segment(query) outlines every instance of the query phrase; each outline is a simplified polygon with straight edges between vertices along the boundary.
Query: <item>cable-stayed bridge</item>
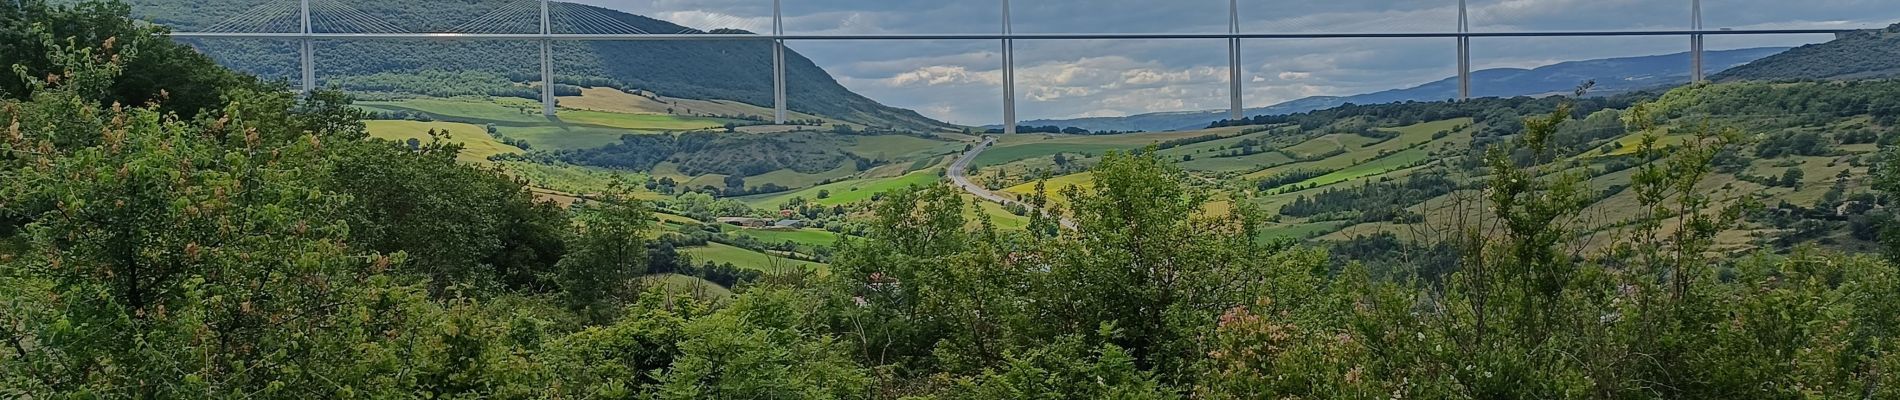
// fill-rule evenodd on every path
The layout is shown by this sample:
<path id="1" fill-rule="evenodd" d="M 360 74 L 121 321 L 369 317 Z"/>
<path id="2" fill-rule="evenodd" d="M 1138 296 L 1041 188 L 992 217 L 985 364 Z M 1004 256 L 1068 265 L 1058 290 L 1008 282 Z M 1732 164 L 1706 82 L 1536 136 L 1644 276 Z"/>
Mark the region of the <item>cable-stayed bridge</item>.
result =
<path id="1" fill-rule="evenodd" d="M 786 122 L 785 41 L 847 40 L 852 41 L 961 40 L 998 40 L 1001 46 L 1004 131 L 1013 134 L 1016 126 L 1014 41 L 1019 40 L 1125 40 L 1225 39 L 1229 48 L 1230 118 L 1242 118 L 1241 44 L 1243 40 L 1367 38 L 1439 38 L 1455 40 L 1460 99 L 1471 94 L 1471 39 L 1498 37 L 1600 37 L 1623 36 L 1678 37 L 1688 39 L 1693 80 L 1704 80 L 1703 54 L 1705 36 L 1742 35 L 1839 34 L 1855 31 L 1851 29 L 1704 29 L 1701 0 L 1680 0 L 1693 11 L 1683 30 L 1602 30 L 1574 31 L 1472 32 L 1466 0 L 1457 0 L 1458 17 L 1451 31 L 1415 33 L 1253 33 L 1240 30 L 1240 0 L 1229 0 L 1229 31 L 1222 33 L 1091 33 L 1015 34 L 1010 16 L 1011 0 L 1001 0 L 1001 31 L 991 34 L 785 34 L 781 0 L 773 0 L 772 31 L 766 34 L 709 33 L 690 28 L 669 32 L 655 32 L 598 7 L 545 0 L 509 0 L 483 13 L 434 27 L 418 27 L 390 21 L 395 16 L 383 16 L 354 7 L 343 0 L 265 0 L 217 23 L 193 31 L 171 33 L 177 38 L 257 38 L 298 40 L 300 49 L 302 90 L 315 89 L 315 54 L 311 42 L 321 40 L 510 40 L 540 42 L 541 96 L 544 114 L 554 116 L 552 41 L 744 40 L 773 42 L 774 121 Z"/>

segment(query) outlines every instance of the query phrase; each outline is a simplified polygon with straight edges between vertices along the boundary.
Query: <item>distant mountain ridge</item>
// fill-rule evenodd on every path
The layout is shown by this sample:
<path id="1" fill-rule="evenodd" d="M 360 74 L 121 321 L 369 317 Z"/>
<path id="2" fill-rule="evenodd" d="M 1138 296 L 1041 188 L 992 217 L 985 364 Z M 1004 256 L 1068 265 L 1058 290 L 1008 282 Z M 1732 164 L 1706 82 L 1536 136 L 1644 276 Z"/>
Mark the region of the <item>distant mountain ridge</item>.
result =
<path id="1" fill-rule="evenodd" d="M 1900 76 L 1900 23 L 1884 29 L 1864 31 L 1840 35 L 1833 41 L 1803 46 L 1726 71 L 1713 77 L 1717 81 L 1762 80 L 1825 80 L 1883 78 Z"/>
<path id="2" fill-rule="evenodd" d="M 1502 68 L 1473 71 L 1472 86 L 1474 97 L 1537 96 L 1568 92 L 1584 81 L 1595 80 L 1597 84 L 1593 94 L 1612 94 L 1687 83 L 1691 79 L 1689 53 L 1562 62 L 1530 69 Z M 1298 99 L 1271 106 L 1244 110 L 1247 116 L 1289 114 L 1326 109 L 1345 104 L 1379 104 L 1409 101 L 1437 101 L 1457 97 L 1457 77 L 1451 77 L 1418 86 L 1349 96 L 1317 96 Z M 1228 118 L 1226 110 L 1209 110 L 1142 114 L 1123 117 L 1107 117 L 1024 121 L 1020 125 L 1035 126 L 1053 125 L 1093 130 L 1156 131 L 1199 129 L 1214 121 Z M 1706 52 L 1704 62 L 1712 70 L 1719 71 L 1743 65 L 1788 50 L 1780 47 L 1756 48 Z"/>
<path id="3" fill-rule="evenodd" d="M 675 98 L 736 101 L 769 108 L 773 105 L 772 52 L 769 41 L 556 41 L 554 47 L 556 84 L 572 86 L 607 86 L 652 92 Z M 516 96 L 539 77 L 539 44 L 529 41 L 326 40 L 317 42 L 319 83 L 353 90 L 422 93 L 416 86 Z M 848 90 L 808 58 L 787 49 L 786 66 L 789 109 L 862 124 L 916 130 L 961 129 L 908 110 L 887 106 Z M 538 29 L 538 21 L 499 22 L 489 15 L 492 11 L 513 5 L 511 0 L 434 0 L 400 1 L 326 0 L 335 3 L 325 10 L 347 7 L 376 18 L 375 23 L 415 32 L 446 32 L 473 20 L 514 29 Z M 296 43 L 287 40 L 209 39 L 187 41 L 231 68 L 272 78 L 298 76 Z M 254 11 L 258 3 L 239 0 L 129 0 L 135 17 L 184 31 L 200 30 Z M 568 22 L 555 20 L 557 32 L 599 28 L 604 18 L 651 33 L 708 33 L 664 21 L 588 5 L 554 2 L 556 9 L 585 16 Z M 341 24 L 334 18 L 313 18 L 318 31 Z M 273 30 L 296 30 L 292 21 Z M 736 30 L 717 30 L 711 33 L 750 33 Z"/>

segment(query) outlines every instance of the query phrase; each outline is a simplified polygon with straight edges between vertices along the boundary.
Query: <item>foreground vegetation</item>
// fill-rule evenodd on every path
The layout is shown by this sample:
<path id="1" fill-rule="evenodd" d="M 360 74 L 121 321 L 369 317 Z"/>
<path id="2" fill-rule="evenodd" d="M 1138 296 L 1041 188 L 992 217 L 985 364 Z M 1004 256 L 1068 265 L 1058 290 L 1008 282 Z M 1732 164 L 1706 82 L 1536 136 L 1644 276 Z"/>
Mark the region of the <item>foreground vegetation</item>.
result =
<path id="1" fill-rule="evenodd" d="M 8 398 L 1122 398 L 1888 398 L 1900 396 L 1899 276 L 1891 257 L 1800 249 L 1784 255 L 1713 258 L 1712 239 L 1747 208 L 1697 191 L 1739 134 L 1699 129 L 1666 152 L 1652 135 L 1633 154 L 1656 161 L 1632 167 L 1630 190 L 1642 212 L 1609 247 L 1581 246 L 1575 220 L 1600 189 L 1555 161 L 1553 137 L 1571 122 L 1571 104 L 1560 104 L 1468 161 L 1485 169 L 1468 218 L 1434 243 L 1450 261 L 1406 273 L 1381 273 L 1291 241 L 1259 241 L 1267 214 L 1244 200 L 1221 212 L 1204 211 L 1214 196 L 1158 151 L 1104 152 L 1088 170 L 1088 183 L 1061 193 L 1076 229 L 1033 211 L 1023 230 L 997 230 L 985 211 L 948 186 L 883 192 L 871 204 L 862 238 L 839 238 L 825 273 L 791 268 L 745 281 L 731 296 L 671 273 L 672 243 L 694 239 L 655 230 L 685 223 L 611 190 L 564 208 L 540 200 L 517 180 L 492 169 L 454 161 L 462 149 L 449 142 L 401 143 L 367 136 L 360 111 L 334 92 L 298 97 L 276 87 L 232 81 L 203 109 L 124 104 L 115 92 L 138 57 L 171 54 L 197 66 L 151 75 L 161 90 L 224 72 L 188 52 L 174 52 L 135 25 L 40 25 L 75 14 L 123 21 L 123 10 L 97 6 L 72 12 L 30 1 L 0 27 L 40 41 L 44 60 L 23 64 L 25 87 L 0 103 L 0 393 Z M 1900 162 L 1886 157 L 1875 168 L 1882 203 L 1900 188 Z M 1880 211 L 1880 243 L 1900 251 L 1892 215 Z M 1650 118 L 1630 118 L 1636 131 L 1655 132 Z"/>

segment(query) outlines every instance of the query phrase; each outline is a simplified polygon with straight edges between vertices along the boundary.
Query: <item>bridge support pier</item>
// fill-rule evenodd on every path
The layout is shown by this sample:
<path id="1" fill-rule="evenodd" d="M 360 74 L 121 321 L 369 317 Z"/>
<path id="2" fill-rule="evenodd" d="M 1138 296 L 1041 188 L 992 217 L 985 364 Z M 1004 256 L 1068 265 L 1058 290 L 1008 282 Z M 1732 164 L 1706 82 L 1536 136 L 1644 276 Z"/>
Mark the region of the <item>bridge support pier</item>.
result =
<path id="1" fill-rule="evenodd" d="M 1472 70 L 1470 51 L 1470 36 L 1462 35 L 1457 38 L 1457 47 L 1459 91 L 1458 100 L 1467 100 L 1471 98 L 1472 94 L 1471 88 Z M 1464 34 L 1470 32 L 1468 16 L 1467 0 L 1460 0 L 1458 8 L 1458 33 Z"/>
<path id="2" fill-rule="evenodd" d="M 556 115 L 556 102 L 554 92 L 554 80 L 552 72 L 551 47 L 551 40 L 542 40 L 541 45 L 542 94 L 543 112 L 544 116 L 552 117 Z"/>
<path id="3" fill-rule="evenodd" d="M 1698 33 L 1691 36 L 1691 72 L 1692 82 L 1697 83 L 1705 81 L 1704 50 L 1704 35 Z M 1704 29 L 1701 12 L 1701 0 L 1692 0 L 1692 30 L 1700 32 Z"/>
<path id="4" fill-rule="evenodd" d="M 300 40 L 301 58 L 300 62 L 301 66 L 301 90 L 307 94 L 315 89 L 314 55 L 312 42 L 308 39 Z"/>
<path id="5" fill-rule="evenodd" d="M 309 36 L 312 32 L 311 25 L 310 0 L 300 0 L 300 30 L 305 36 L 300 42 L 300 60 L 301 74 L 300 78 L 302 91 L 307 94 L 315 89 L 314 54 L 311 41 Z"/>
<path id="6" fill-rule="evenodd" d="M 1015 82 L 1015 65 L 1013 55 L 1013 40 L 1005 37 L 1002 41 L 1002 71 L 1003 79 L 1002 83 L 1004 95 L 1003 102 L 1004 109 L 1003 134 L 1016 134 L 1017 126 Z M 1009 0 L 1003 0 L 1002 21 L 1002 27 L 1003 35 L 1007 36 L 1013 34 Z"/>
<path id="7" fill-rule="evenodd" d="M 774 112 L 774 123 L 782 125 L 788 121 L 787 114 L 787 94 L 785 44 L 784 39 L 774 39 L 772 43 L 773 47 Z M 784 34 L 781 0 L 774 0 L 773 21 L 773 31 L 775 36 L 780 36 Z"/>
<path id="8" fill-rule="evenodd" d="M 556 116 L 556 100 L 554 92 L 554 79 L 552 67 L 551 45 L 552 41 L 547 36 L 551 34 L 549 7 L 549 0 L 541 0 L 541 32 L 544 37 L 541 41 L 541 63 L 543 116 L 552 117 Z"/>
<path id="9" fill-rule="evenodd" d="M 1244 113 L 1240 44 L 1240 38 L 1229 38 L 1228 43 L 1229 48 L 1230 86 L 1230 120 L 1237 121 L 1245 117 Z M 1230 0 L 1230 34 L 1240 34 L 1238 11 L 1238 0 Z"/>

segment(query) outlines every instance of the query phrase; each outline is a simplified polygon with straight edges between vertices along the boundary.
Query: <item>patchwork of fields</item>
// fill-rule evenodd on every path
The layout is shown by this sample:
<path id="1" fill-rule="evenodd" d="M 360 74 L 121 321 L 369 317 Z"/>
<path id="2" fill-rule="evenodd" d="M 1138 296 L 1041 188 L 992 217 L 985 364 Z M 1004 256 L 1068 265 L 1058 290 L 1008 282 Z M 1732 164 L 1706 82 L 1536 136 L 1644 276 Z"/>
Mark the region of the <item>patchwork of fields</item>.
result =
<path id="1" fill-rule="evenodd" d="M 1361 116 L 1323 123 L 1240 126 L 1187 131 L 1097 135 L 1029 134 L 1001 136 L 971 161 L 971 178 L 1004 194 L 1023 199 L 1042 185 L 1052 206 L 1068 210 L 1067 188 L 1088 189 L 1093 177 L 1086 171 L 1108 152 L 1156 150 L 1219 201 L 1204 210 L 1218 216 L 1235 207 L 1231 197 L 1274 216 L 1261 233 L 1262 239 L 1346 240 L 1365 235 L 1415 231 L 1418 225 L 1476 211 L 1443 191 L 1382 206 L 1395 214 L 1364 220 L 1358 210 L 1295 214 L 1284 211 L 1293 204 L 1372 185 L 1395 185 L 1422 177 L 1450 180 L 1462 186 L 1485 178 L 1469 161 L 1476 144 L 1497 141 L 1490 123 L 1467 117 L 1378 125 L 1382 118 Z M 540 188 L 548 198 L 574 200 L 581 193 L 642 186 L 652 179 L 669 179 L 685 188 L 722 187 L 735 180 L 720 174 L 684 175 L 680 164 L 663 160 L 644 173 L 522 161 L 490 161 L 491 156 L 547 150 L 587 149 L 618 142 L 622 135 L 712 129 L 752 122 L 706 116 L 712 114 L 750 116 L 767 110 L 735 103 L 654 98 L 590 88 L 581 96 L 566 98 L 558 118 L 538 116 L 533 103 L 518 100 L 426 99 L 363 103 L 363 108 L 391 115 L 426 115 L 433 121 L 370 121 L 369 128 L 375 136 L 400 141 L 430 139 L 428 131 L 447 132 L 446 140 L 466 146 L 460 161 L 500 167 Z M 934 135 L 845 135 L 815 138 L 793 136 L 787 154 L 802 154 L 796 146 L 822 146 L 850 157 L 832 169 L 748 171 L 744 184 L 787 188 L 779 192 L 732 197 L 761 214 L 782 208 L 851 206 L 874 200 L 882 193 L 940 184 L 951 155 L 967 151 L 980 137 L 939 133 Z M 1858 183 L 1844 178 L 1868 173 L 1863 158 L 1882 149 L 1877 144 L 1842 143 L 1826 154 L 1747 158 L 1731 172 L 1716 175 L 1697 189 L 1715 197 L 1768 199 L 1797 204 L 1833 201 Z M 1625 133 L 1589 138 L 1585 148 L 1550 162 L 1559 174 L 1577 174 L 1590 188 L 1610 188 L 1584 210 L 1593 220 L 1584 230 L 1607 234 L 1641 208 L 1632 192 L 1619 190 L 1631 184 L 1631 160 L 1644 140 L 1640 133 Z M 684 250 L 697 259 L 761 270 L 803 269 L 822 271 L 825 265 L 727 245 L 715 244 Z M 791 230 L 740 229 L 732 233 L 776 246 L 790 243 L 803 251 L 834 246 L 844 236 L 830 231 L 808 228 Z M 966 216 L 974 226 L 981 218 L 1002 229 L 1022 229 L 1029 220 L 1004 206 L 966 196 Z M 1744 249 L 1776 233 L 1759 225 L 1720 234 L 1721 248 Z M 1873 120 L 1858 116 L 1836 126 L 1795 128 L 1780 134 L 1816 133 L 1870 126 Z M 1681 146 L 1694 140 L 1683 127 L 1665 127 L 1655 142 L 1658 146 Z M 803 127 L 746 128 L 727 135 L 777 135 Z M 662 200 L 668 197 L 649 190 L 638 190 L 642 199 Z M 671 226 L 701 223 L 675 215 Z M 531 149 L 508 145 L 524 141 Z"/>

